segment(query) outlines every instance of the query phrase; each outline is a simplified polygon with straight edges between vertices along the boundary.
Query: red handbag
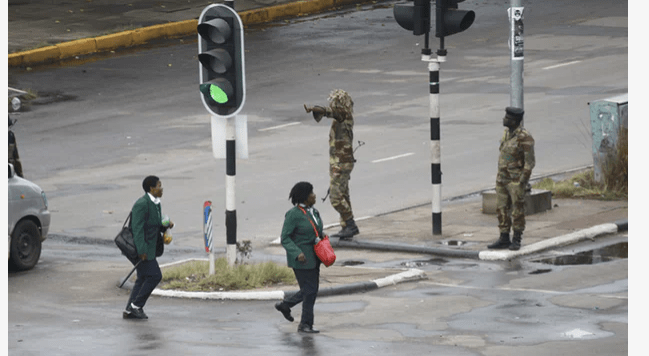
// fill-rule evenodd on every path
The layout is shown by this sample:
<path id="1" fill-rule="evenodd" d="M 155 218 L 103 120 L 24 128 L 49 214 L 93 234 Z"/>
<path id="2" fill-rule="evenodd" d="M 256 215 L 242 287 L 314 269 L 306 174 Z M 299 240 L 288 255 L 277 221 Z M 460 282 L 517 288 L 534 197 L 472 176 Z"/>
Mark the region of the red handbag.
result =
<path id="1" fill-rule="evenodd" d="M 323 264 L 327 267 L 333 265 L 336 259 L 335 253 L 330 243 L 329 238 L 326 234 L 315 246 L 314 244 L 314 250 L 317 256 Z"/>
<path id="2" fill-rule="evenodd" d="M 326 234 L 319 242 L 314 245 L 314 251 L 319 260 L 327 267 L 333 265 L 336 259 L 335 253 L 330 243 L 329 238 Z M 300 210 L 304 213 L 314 229 L 315 234 L 317 239 L 319 238 L 319 234 L 314 223 L 310 219 L 308 214 L 303 208 L 298 206 Z"/>

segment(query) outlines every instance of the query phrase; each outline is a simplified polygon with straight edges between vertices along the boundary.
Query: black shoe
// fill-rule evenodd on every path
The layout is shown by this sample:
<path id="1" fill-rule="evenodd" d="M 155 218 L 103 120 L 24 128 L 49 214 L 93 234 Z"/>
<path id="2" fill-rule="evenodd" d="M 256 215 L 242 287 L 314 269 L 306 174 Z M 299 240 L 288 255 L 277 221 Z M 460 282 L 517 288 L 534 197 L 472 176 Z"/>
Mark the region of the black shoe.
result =
<path id="1" fill-rule="evenodd" d="M 511 241 L 510 243 L 509 233 L 501 233 L 499 239 L 499 240 L 494 243 L 487 246 L 488 249 L 506 249 L 510 247 Z"/>
<path id="2" fill-rule="evenodd" d="M 514 251 L 515 251 L 519 250 L 521 246 L 522 236 L 522 232 L 519 232 L 515 231 L 513 237 L 511 245 L 509 246 L 509 250 Z"/>
<path id="3" fill-rule="evenodd" d="M 132 306 L 128 306 L 124 312 L 123 314 L 123 318 L 126 319 L 139 319 L 141 320 L 148 319 L 148 317 L 144 312 L 142 308 L 133 308 Z"/>
<path id="4" fill-rule="evenodd" d="M 309 333 L 313 334 L 315 333 L 319 333 L 319 330 L 313 329 L 313 327 L 309 325 L 304 324 L 300 324 L 298 327 L 298 332 L 305 333 Z"/>
<path id="5" fill-rule="evenodd" d="M 343 240 L 352 240 L 353 236 L 359 234 L 359 229 L 355 223 L 354 219 L 350 219 L 345 222 L 346 226 L 340 231 L 336 234 L 332 235 L 332 237 L 337 237 Z"/>
<path id="6" fill-rule="evenodd" d="M 293 323 L 294 319 L 291 315 L 291 311 L 290 308 L 289 308 L 281 302 L 279 302 L 275 304 L 275 306 L 276 310 L 280 311 L 282 313 L 286 320 L 287 320 Z"/>

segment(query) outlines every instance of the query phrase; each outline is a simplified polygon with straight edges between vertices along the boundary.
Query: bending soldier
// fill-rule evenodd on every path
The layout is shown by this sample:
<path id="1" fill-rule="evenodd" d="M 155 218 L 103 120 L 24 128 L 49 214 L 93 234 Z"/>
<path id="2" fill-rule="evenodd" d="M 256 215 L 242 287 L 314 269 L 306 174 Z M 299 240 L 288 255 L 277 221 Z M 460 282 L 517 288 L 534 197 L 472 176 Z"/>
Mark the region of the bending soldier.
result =
<path id="1" fill-rule="evenodd" d="M 342 230 L 331 236 L 343 239 L 349 239 L 358 234 L 359 230 L 354 220 L 350 199 L 349 188 L 350 175 L 353 169 L 355 161 L 353 154 L 353 100 L 345 90 L 335 89 L 329 94 L 329 107 L 304 105 L 307 114 L 312 112 L 316 122 L 320 122 L 323 116 L 333 119 L 329 135 L 330 175 L 330 186 L 329 190 L 332 207 L 339 213 Z"/>
<path id="2" fill-rule="evenodd" d="M 507 106 L 503 124 L 507 128 L 501 140 L 496 184 L 498 225 L 500 232 L 499 240 L 487 247 L 491 249 L 500 249 L 519 250 L 521 246 L 522 234 L 525 228 L 525 194 L 532 171 L 535 165 L 534 146 L 534 140 L 530 133 L 521 126 L 524 110 Z M 510 228 L 514 233 L 513 238 L 510 243 Z"/>

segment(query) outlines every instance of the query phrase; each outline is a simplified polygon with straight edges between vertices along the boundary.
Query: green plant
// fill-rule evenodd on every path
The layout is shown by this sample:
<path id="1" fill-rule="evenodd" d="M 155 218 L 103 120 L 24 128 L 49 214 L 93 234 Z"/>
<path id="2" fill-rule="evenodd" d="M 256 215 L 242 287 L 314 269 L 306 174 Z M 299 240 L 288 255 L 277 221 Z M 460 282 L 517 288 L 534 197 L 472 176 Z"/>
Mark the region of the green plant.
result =
<path id="1" fill-rule="evenodd" d="M 266 262 L 257 264 L 237 265 L 230 267 L 225 258 L 220 258 L 215 261 L 215 275 L 209 275 L 209 261 L 193 261 L 163 269 L 163 278 L 160 285 L 160 289 L 176 289 L 190 291 L 221 291 L 253 289 L 278 285 L 295 285 L 294 271 L 285 266 L 280 266 L 272 262 Z"/>

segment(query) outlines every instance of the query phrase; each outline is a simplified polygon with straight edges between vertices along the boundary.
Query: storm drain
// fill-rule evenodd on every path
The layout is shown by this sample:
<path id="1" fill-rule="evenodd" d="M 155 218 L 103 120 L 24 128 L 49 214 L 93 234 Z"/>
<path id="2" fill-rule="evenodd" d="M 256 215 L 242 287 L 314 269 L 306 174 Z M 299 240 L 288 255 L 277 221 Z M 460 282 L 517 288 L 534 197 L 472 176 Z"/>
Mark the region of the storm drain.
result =
<path id="1" fill-rule="evenodd" d="M 612 261 L 615 260 L 628 258 L 628 242 L 622 242 L 601 248 L 577 253 L 570 255 L 564 255 L 534 260 L 531 262 L 536 262 L 546 264 L 557 265 L 561 266 L 566 265 L 588 265 Z"/>

